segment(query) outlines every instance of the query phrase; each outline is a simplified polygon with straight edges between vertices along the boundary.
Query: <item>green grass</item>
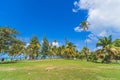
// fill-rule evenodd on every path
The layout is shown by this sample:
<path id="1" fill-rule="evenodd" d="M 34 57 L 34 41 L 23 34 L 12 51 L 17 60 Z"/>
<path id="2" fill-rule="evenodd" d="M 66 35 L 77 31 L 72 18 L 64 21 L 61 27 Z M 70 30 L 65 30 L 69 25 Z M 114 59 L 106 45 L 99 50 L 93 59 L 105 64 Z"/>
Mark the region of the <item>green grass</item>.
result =
<path id="1" fill-rule="evenodd" d="M 118 64 L 107 64 L 95 63 L 83 61 L 77 60 L 69 60 L 51 59 L 47 59 L 49 60 L 45 60 L 27 61 L 22 61 L 15 63 L 4 64 L 0 64 L 0 80 L 120 80 L 120 65 Z"/>

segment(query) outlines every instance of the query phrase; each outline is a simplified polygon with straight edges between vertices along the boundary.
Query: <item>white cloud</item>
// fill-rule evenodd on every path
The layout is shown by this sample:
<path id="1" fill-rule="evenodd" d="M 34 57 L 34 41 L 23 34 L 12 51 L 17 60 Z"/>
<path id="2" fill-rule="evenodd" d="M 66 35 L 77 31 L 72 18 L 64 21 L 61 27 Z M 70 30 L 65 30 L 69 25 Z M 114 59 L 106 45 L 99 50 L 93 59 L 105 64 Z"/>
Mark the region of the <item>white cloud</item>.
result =
<path id="1" fill-rule="evenodd" d="M 92 33 L 88 35 L 88 39 L 90 39 L 92 41 L 97 41 L 98 39 L 97 35 L 96 35 Z"/>
<path id="2" fill-rule="evenodd" d="M 95 51 L 103 48 L 101 47 L 97 47 L 93 50 Z"/>
<path id="3" fill-rule="evenodd" d="M 78 12 L 76 9 L 72 9 L 72 11 L 76 13 L 77 12 Z"/>
<path id="4" fill-rule="evenodd" d="M 83 29 L 78 26 L 79 27 L 75 27 L 74 30 L 74 31 L 79 32 L 83 31 Z"/>
<path id="5" fill-rule="evenodd" d="M 110 36 L 110 34 L 117 35 L 113 33 L 115 33 L 120 32 L 120 10 L 119 12 L 120 8 L 120 0 L 78 0 L 80 1 L 75 1 L 74 4 L 75 8 L 74 13 L 76 10 L 76 12 L 81 9 L 89 10 L 88 11 L 88 13 L 89 17 L 88 15 L 87 21 L 90 23 L 89 30 L 95 34 L 99 36 L 105 36 L 109 34 Z"/>
<path id="6" fill-rule="evenodd" d="M 25 48 L 29 46 L 30 44 L 31 43 L 26 43 Z"/>
<path id="7" fill-rule="evenodd" d="M 93 41 L 90 39 L 86 39 L 85 42 L 87 41 L 87 43 L 91 43 Z"/>
<path id="8" fill-rule="evenodd" d="M 108 35 L 109 34 L 105 31 L 103 31 L 99 34 L 98 35 L 98 36 L 103 37 Z"/>
<path id="9" fill-rule="evenodd" d="M 59 47 L 59 43 L 57 42 L 52 42 L 52 46 L 54 46 Z"/>

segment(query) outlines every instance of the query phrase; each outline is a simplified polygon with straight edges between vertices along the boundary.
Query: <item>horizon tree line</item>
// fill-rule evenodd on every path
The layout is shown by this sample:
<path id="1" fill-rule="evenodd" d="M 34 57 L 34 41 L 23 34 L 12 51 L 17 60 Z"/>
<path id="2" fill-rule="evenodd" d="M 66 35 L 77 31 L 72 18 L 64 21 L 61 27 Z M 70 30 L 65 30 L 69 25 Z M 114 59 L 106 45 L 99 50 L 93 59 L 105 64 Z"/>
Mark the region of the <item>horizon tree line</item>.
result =
<path id="1" fill-rule="evenodd" d="M 7 55 L 11 56 L 11 61 L 13 61 L 15 56 L 20 56 L 18 55 L 24 54 L 25 59 L 29 58 L 30 60 L 39 59 L 39 58 L 44 59 L 47 57 L 51 59 L 52 58 L 56 58 L 73 59 L 86 60 L 88 61 L 97 62 L 98 59 L 102 61 L 100 62 L 106 63 L 110 63 L 113 61 L 111 60 L 116 60 L 120 59 L 120 39 L 115 39 L 117 40 L 112 41 L 112 37 L 111 35 L 108 37 L 103 37 L 99 38 L 97 44 L 96 42 L 96 47 L 102 47 L 102 48 L 95 51 L 90 51 L 87 46 L 83 47 L 81 51 L 79 51 L 77 50 L 75 45 L 72 42 L 68 41 L 67 40 L 65 45 L 57 46 L 54 45 L 54 46 L 49 42 L 46 36 L 43 37 L 43 41 L 41 45 L 37 36 L 33 36 L 30 40 L 30 44 L 26 47 L 25 48 L 26 43 L 18 39 L 17 38 L 17 34 L 19 34 L 19 32 L 14 29 L 13 29 L 9 27 L 0 27 L 0 53 L 9 54 Z M 84 24 L 81 24 L 83 29 L 85 26 L 85 33 L 87 29 L 88 29 L 87 24 L 83 23 Z M 54 42 L 57 42 L 55 39 Z M 86 43 L 87 45 L 87 42 Z"/>

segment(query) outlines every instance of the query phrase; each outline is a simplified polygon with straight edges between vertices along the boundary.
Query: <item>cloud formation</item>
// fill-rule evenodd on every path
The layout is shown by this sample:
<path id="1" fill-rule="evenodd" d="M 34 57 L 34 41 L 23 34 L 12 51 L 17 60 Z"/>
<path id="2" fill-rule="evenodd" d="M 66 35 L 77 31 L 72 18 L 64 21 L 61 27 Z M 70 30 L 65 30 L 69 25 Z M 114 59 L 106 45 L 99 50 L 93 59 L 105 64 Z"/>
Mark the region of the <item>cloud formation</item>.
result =
<path id="1" fill-rule="evenodd" d="M 74 28 L 74 31 L 79 32 L 83 31 L 83 29 L 78 26 Z"/>
<path id="2" fill-rule="evenodd" d="M 52 42 L 52 46 L 54 46 L 59 47 L 59 43 L 57 42 Z"/>
<path id="3" fill-rule="evenodd" d="M 115 33 L 119 34 L 117 33 L 120 32 L 120 10 L 119 12 L 120 8 L 120 0 L 78 0 L 80 1 L 75 1 L 74 3 L 75 9 L 74 7 L 73 12 L 76 12 L 82 9 L 87 10 L 88 10 L 88 16 L 87 20 L 90 24 L 89 29 L 90 31 L 98 36 L 104 36 L 112 34 L 112 35 L 116 35 Z M 78 29 L 77 31 L 79 31 Z"/>

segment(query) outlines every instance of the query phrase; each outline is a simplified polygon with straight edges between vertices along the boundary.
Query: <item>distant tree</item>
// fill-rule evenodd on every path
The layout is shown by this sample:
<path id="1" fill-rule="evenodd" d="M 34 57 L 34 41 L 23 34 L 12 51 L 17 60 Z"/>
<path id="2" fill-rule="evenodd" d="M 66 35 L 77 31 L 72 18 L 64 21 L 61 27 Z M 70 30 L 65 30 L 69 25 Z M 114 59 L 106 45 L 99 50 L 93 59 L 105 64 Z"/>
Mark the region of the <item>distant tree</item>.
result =
<path id="1" fill-rule="evenodd" d="M 49 51 L 50 47 L 49 41 L 47 39 L 45 35 L 43 38 L 43 40 L 41 50 L 41 52 L 43 56 L 44 59 L 45 57 L 45 56 L 49 55 Z"/>
<path id="2" fill-rule="evenodd" d="M 8 53 L 9 52 L 9 48 L 12 43 L 16 38 L 16 34 L 18 34 L 18 32 L 14 29 L 7 27 L 1 26 L 0 29 L 0 54 L 1 52 L 4 53 Z"/>
<path id="3" fill-rule="evenodd" d="M 73 43 L 69 42 L 68 42 L 65 48 L 64 55 L 67 57 L 65 58 L 70 58 L 70 59 L 75 57 L 76 53 L 76 47 Z"/>
<path id="4" fill-rule="evenodd" d="M 39 41 L 37 37 L 38 36 L 33 36 L 30 41 L 30 43 L 27 48 L 28 50 L 28 52 L 30 59 L 37 59 L 38 55 L 39 55 L 40 45 Z"/>
<path id="5" fill-rule="evenodd" d="M 84 53 L 79 52 L 81 51 L 76 51 L 76 58 L 82 60 L 83 60 L 85 56 Z"/>
<path id="6" fill-rule="evenodd" d="M 58 48 L 59 46 L 57 40 L 54 40 L 52 44 L 52 55 L 54 56 L 58 56 L 59 55 Z"/>
<path id="7" fill-rule="evenodd" d="M 89 56 L 91 53 L 89 49 L 85 47 L 83 47 L 81 51 L 81 52 L 85 57 L 88 62 L 89 60 Z"/>
<path id="8" fill-rule="evenodd" d="M 13 41 L 12 42 L 12 43 L 10 47 L 9 48 L 9 55 L 11 56 L 15 56 L 20 54 L 24 52 L 25 46 L 24 48 L 25 44 L 25 43 L 19 40 L 15 40 Z M 12 61 L 12 58 L 11 59 Z"/>
<path id="9" fill-rule="evenodd" d="M 61 46 L 59 46 L 58 49 L 58 55 L 62 57 L 63 58 L 65 58 L 65 46 L 63 45 Z"/>

